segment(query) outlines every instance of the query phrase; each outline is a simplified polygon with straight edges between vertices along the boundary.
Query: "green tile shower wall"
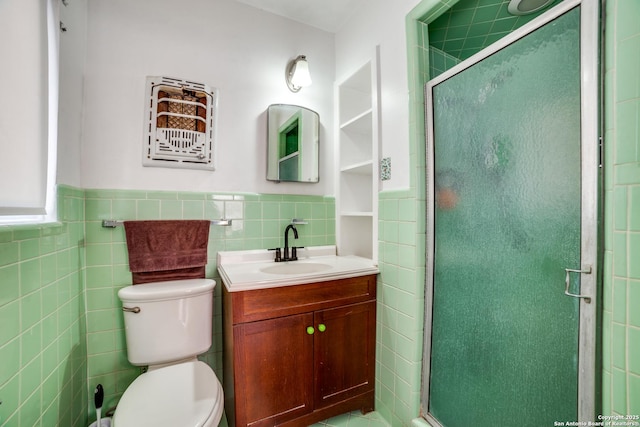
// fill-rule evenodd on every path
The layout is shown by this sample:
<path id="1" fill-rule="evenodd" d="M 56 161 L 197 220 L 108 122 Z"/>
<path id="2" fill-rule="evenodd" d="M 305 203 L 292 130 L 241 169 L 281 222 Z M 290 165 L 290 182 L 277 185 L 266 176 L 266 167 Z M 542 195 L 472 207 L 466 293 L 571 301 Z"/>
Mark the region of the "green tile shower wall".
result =
<path id="1" fill-rule="evenodd" d="M 0 231 L 0 400 L 0 426 L 86 426 L 86 337 L 85 305 L 82 269 L 84 254 L 84 195 L 82 191 L 60 185 L 58 189 L 58 207 L 60 223 L 42 226 L 1 226 Z"/>
<path id="2" fill-rule="evenodd" d="M 232 219 L 231 227 L 211 226 L 207 271 L 207 277 L 219 279 L 216 263 L 217 251 L 226 250 L 264 249 L 283 245 L 283 230 L 293 217 L 307 220 L 308 224 L 298 226 L 299 238 L 295 245 L 302 246 L 335 244 L 335 202 L 333 197 L 242 194 L 220 194 L 177 192 L 98 190 L 87 189 L 85 193 L 86 223 L 86 272 L 88 393 L 92 393 L 93 387 L 101 382 L 105 389 L 105 407 L 112 407 L 140 370 L 127 363 L 125 339 L 117 291 L 131 283 L 123 226 L 113 229 L 103 228 L 101 224 L 103 219 L 131 220 L 154 219 Z M 215 290 L 213 345 L 209 352 L 202 357 L 215 371 L 222 381 L 221 281 Z"/>
<path id="3" fill-rule="evenodd" d="M 466 59 L 518 28 L 524 25 L 559 2 L 558 0 L 537 13 L 519 16 L 511 15 L 508 11 L 508 1 L 502 0 L 459 0 L 447 11 L 429 24 L 430 44 L 441 51 L 446 52 L 449 56 L 462 60 Z"/>
<path id="4" fill-rule="evenodd" d="M 604 96 L 605 134 L 605 199 L 605 259 L 603 283 L 603 414 L 640 415 L 640 196 L 640 85 L 640 28 L 637 23 L 640 16 L 640 2 L 621 0 L 608 0 L 606 4 L 606 29 L 612 29 L 605 34 L 605 92 Z"/>
<path id="5" fill-rule="evenodd" d="M 461 61 L 454 57 L 436 48 L 429 48 L 429 75 L 432 80 L 434 78 L 461 62 Z"/>

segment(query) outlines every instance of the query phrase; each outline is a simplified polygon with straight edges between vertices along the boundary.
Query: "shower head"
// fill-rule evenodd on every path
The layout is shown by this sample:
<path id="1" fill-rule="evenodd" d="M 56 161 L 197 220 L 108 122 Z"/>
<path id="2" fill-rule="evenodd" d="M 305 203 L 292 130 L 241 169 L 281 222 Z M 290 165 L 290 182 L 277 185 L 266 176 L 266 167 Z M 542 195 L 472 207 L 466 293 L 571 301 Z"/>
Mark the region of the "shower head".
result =
<path id="1" fill-rule="evenodd" d="M 514 15 L 525 15 L 533 13 L 538 11 L 544 8 L 553 2 L 555 0 L 510 0 L 508 7 L 508 12 Z"/>

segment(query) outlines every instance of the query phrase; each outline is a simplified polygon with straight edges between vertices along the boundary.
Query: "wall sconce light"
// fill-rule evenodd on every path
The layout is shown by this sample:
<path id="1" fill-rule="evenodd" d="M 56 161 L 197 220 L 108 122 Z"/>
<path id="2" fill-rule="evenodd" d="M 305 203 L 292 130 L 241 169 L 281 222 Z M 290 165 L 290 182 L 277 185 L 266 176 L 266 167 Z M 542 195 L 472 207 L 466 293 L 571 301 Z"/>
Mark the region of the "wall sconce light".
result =
<path id="1" fill-rule="evenodd" d="M 299 91 L 302 87 L 312 85 L 311 77 L 309 71 L 309 66 L 305 55 L 299 55 L 288 63 L 286 70 L 286 82 L 289 89 L 294 93 Z"/>

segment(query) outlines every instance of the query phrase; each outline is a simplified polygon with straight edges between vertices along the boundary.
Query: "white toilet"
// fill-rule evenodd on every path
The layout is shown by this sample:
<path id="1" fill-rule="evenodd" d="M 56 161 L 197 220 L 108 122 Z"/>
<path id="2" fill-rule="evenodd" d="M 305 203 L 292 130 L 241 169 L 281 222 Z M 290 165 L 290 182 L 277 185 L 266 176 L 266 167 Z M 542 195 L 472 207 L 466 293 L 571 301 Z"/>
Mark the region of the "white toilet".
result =
<path id="1" fill-rule="evenodd" d="M 121 397 L 113 417 L 113 427 L 138 427 L 142 426 L 165 427 L 217 427 L 222 416 L 224 404 L 222 387 L 214 372 L 206 363 L 197 360 L 197 355 L 204 353 L 210 348 L 212 340 L 213 292 L 215 281 L 208 279 L 190 279 L 151 283 L 125 287 L 117 293 L 123 304 L 128 359 L 132 364 L 141 366 L 148 365 L 148 371 L 134 380 Z"/>

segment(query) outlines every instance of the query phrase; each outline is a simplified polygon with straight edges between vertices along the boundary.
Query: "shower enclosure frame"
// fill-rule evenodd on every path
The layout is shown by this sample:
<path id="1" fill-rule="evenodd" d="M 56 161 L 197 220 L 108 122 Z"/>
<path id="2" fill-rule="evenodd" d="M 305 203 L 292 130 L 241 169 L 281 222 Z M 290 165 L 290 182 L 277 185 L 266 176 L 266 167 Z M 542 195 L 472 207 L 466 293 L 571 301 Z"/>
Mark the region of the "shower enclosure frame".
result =
<path id="1" fill-rule="evenodd" d="M 435 199 L 434 170 L 433 87 L 481 61 L 574 8 L 580 6 L 580 81 L 581 211 L 581 265 L 574 268 L 581 270 L 590 270 L 590 273 L 580 273 L 580 293 L 590 297 L 590 303 L 584 298 L 580 298 L 579 312 L 577 421 L 595 421 L 599 382 L 597 374 L 597 350 L 598 312 L 600 304 L 600 269 L 601 256 L 599 250 L 599 223 L 602 156 L 600 105 L 600 5 L 598 0 L 566 0 L 520 28 L 425 84 L 426 168 L 426 255 L 424 341 L 422 373 L 421 416 L 434 426 L 442 425 L 429 413 L 429 392 L 433 303 Z M 564 296 L 559 283 L 560 296 Z"/>

